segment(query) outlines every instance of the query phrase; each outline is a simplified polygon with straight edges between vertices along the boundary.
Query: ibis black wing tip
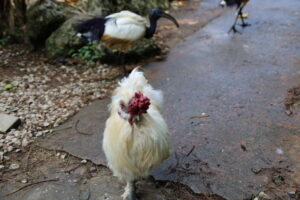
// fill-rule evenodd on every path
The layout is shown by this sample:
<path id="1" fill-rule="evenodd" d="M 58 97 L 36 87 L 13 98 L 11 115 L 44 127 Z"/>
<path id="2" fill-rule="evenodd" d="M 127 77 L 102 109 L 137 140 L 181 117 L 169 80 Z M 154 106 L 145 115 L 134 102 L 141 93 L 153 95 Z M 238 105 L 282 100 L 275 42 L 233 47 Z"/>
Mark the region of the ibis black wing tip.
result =
<path id="1" fill-rule="evenodd" d="M 81 35 L 81 37 L 85 37 L 88 41 L 96 40 L 101 38 L 104 32 L 106 19 L 104 18 L 103 18 L 96 17 L 91 19 L 78 21 L 78 23 L 73 27 L 75 31 L 78 35 L 79 32 Z"/>

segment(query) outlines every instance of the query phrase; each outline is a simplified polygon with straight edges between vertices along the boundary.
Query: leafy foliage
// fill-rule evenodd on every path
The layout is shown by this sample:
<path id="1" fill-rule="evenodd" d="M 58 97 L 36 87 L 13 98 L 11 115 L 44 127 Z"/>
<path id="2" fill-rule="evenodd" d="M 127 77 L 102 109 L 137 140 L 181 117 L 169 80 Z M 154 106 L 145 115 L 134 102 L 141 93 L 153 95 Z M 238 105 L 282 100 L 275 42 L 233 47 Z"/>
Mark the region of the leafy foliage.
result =
<path id="1" fill-rule="evenodd" d="M 7 37 L 0 38 L 0 45 L 3 45 L 4 46 L 10 43 L 11 43 L 12 39 L 11 36 L 5 36 Z"/>
<path id="2" fill-rule="evenodd" d="M 10 84 L 6 84 L 3 89 L 5 90 L 9 90 L 18 88 L 18 86 L 16 85 Z"/>
<path id="3" fill-rule="evenodd" d="M 95 43 L 91 43 L 84 46 L 79 49 L 75 50 L 73 49 L 69 50 L 68 55 L 69 57 L 73 58 L 78 59 L 83 63 L 88 64 L 86 65 L 91 65 L 95 63 L 95 61 L 100 59 L 102 54 L 100 50 L 98 49 L 96 44 Z"/>

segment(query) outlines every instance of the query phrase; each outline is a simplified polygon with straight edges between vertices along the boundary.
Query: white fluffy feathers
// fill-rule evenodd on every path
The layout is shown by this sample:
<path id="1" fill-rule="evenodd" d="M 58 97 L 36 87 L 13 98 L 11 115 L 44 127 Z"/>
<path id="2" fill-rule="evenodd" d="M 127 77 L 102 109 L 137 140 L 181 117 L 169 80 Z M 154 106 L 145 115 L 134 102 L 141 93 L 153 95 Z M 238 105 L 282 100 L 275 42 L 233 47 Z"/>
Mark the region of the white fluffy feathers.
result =
<path id="1" fill-rule="evenodd" d="M 128 78 L 124 78 L 114 92 L 110 108 L 111 114 L 106 123 L 103 141 L 103 148 L 110 168 L 116 176 L 122 180 L 131 181 L 147 176 L 149 171 L 163 162 L 169 155 L 169 134 L 167 126 L 160 112 L 161 108 L 162 108 L 163 98 L 161 91 L 155 90 L 149 85 L 142 72 L 135 69 L 131 73 Z M 126 105 L 136 92 L 141 92 L 150 99 L 150 106 L 147 113 L 143 114 L 139 122 L 135 123 L 131 126 L 128 121 L 121 118 L 118 113 L 120 109 L 120 101 L 123 100 Z"/>

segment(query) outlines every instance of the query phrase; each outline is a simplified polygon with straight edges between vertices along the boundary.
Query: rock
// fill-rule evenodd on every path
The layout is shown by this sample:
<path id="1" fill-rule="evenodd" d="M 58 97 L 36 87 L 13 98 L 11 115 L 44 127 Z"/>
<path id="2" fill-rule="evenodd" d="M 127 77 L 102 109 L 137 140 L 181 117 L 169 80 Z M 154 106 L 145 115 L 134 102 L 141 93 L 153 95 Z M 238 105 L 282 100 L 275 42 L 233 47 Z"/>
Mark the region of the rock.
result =
<path id="1" fill-rule="evenodd" d="M 84 164 L 87 163 L 87 159 L 86 161 L 85 159 L 80 162 Z"/>
<path id="2" fill-rule="evenodd" d="M 87 171 L 86 167 L 83 166 L 78 168 L 74 171 L 74 175 L 81 176 L 83 176 Z"/>
<path id="3" fill-rule="evenodd" d="M 26 147 L 29 143 L 28 139 L 25 137 L 22 141 L 22 147 Z"/>
<path id="4" fill-rule="evenodd" d="M 3 161 L 4 157 L 4 152 L 0 152 L 0 163 Z"/>
<path id="5" fill-rule="evenodd" d="M 61 159 L 65 159 L 67 155 L 68 154 L 62 154 L 60 157 Z"/>
<path id="6" fill-rule="evenodd" d="M 27 19 L 28 23 L 26 27 L 26 31 L 28 39 L 28 40 L 33 46 L 35 48 L 43 46 L 43 45 L 45 41 L 51 34 L 54 31 L 66 20 L 66 14 L 64 13 L 62 4 L 60 4 L 54 1 L 50 0 L 39 0 L 28 9 L 27 14 Z"/>
<path id="7" fill-rule="evenodd" d="M 51 35 L 46 41 L 45 45 L 46 49 L 47 57 L 52 59 L 55 58 L 67 56 L 69 51 L 72 49 L 76 49 L 81 47 L 83 45 L 80 40 L 80 39 L 76 34 L 74 30 L 74 26 L 81 20 L 87 19 L 90 18 L 86 15 L 82 14 L 67 20 L 53 33 Z"/>
<path id="8" fill-rule="evenodd" d="M 91 172 L 96 172 L 97 168 L 96 167 L 92 167 L 88 170 Z"/>
<path id="9" fill-rule="evenodd" d="M 153 39 L 147 39 L 141 40 L 138 42 L 126 53 L 125 57 L 125 61 L 128 62 L 136 62 L 161 54 L 161 49 L 156 42 L 155 39 L 151 38 Z"/>
<path id="10" fill-rule="evenodd" d="M 0 165 L 0 171 L 2 168 L 3 170 L 5 166 L 4 165 Z"/>
<path id="11" fill-rule="evenodd" d="M 134 0 L 117 0 L 113 1 L 109 0 L 89 0 L 87 6 L 88 10 L 91 11 L 100 10 L 98 11 L 102 12 L 103 16 L 105 16 L 111 13 L 118 12 L 122 10 L 129 10 L 136 13 L 143 15 L 144 15 L 148 14 L 151 9 L 154 8 L 167 9 L 169 6 L 169 0 L 150 0 L 146 1 Z"/>
<path id="12" fill-rule="evenodd" d="M 270 200 L 271 199 L 266 193 L 262 192 L 260 192 L 258 196 L 258 199 L 261 200 Z"/>
<path id="13" fill-rule="evenodd" d="M 28 182 L 28 180 L 26 179 L 22 179 L 20 182 L 24 184 Z"/>
<path id="14" fill-rule="evenodd" d="M 14 149 L 13 148 L 12 146 L 8 146 L 7 151 L 10 152 Z"/>
<path id="15" fill-rule="evenodd" d="M 21 122 L 22 121 L 18 118 L 14 116 L 0 113 L 0 132 L 4 132 L 2 133 L 8 132 L 11 128 L 15 128 L 19 126 Z"/>
<path id="16" fill-rule="evenodd" d="M 9 169 L 14 170 L 19 169 L 19 167 L 20 167 L 18 163 L 12 163 L 9 167 Z"/>

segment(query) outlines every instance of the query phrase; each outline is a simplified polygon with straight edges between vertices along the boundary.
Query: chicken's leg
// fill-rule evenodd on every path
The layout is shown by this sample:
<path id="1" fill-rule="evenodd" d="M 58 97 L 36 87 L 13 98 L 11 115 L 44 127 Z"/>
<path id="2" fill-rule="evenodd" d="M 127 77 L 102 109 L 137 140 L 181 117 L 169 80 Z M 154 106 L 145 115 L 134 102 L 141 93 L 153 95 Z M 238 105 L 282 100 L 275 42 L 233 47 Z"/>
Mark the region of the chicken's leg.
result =
<path id="1" fill-rule="evenodd" d="M 122 198 L 125 200 L 138 200 L 136 193 L 135 181 L 131 181 L 127 182 L 127 185 L 126 185 L 124 193 L 122 194 Z"/>

